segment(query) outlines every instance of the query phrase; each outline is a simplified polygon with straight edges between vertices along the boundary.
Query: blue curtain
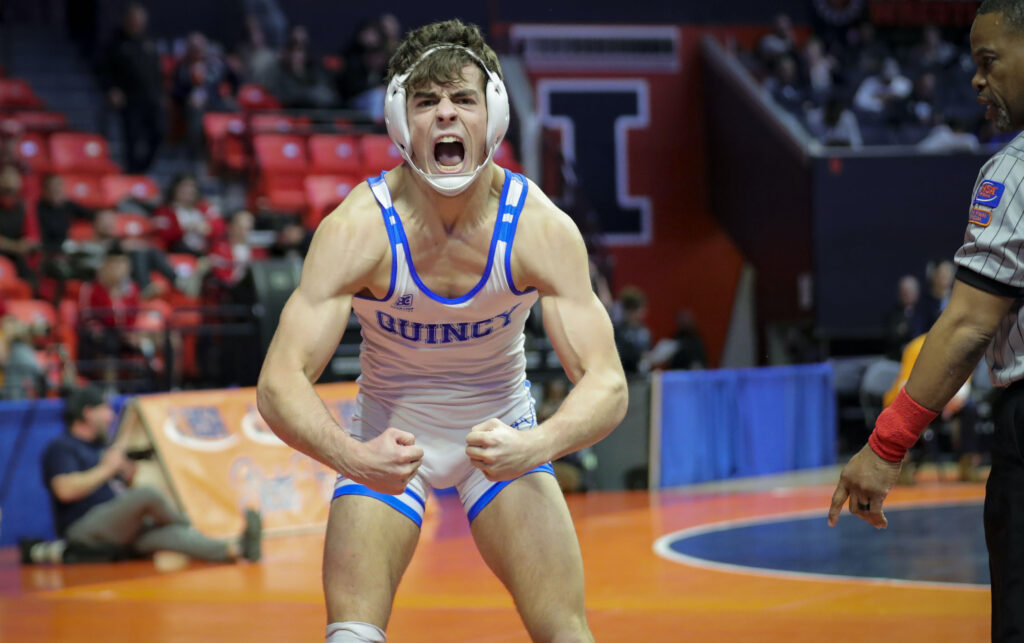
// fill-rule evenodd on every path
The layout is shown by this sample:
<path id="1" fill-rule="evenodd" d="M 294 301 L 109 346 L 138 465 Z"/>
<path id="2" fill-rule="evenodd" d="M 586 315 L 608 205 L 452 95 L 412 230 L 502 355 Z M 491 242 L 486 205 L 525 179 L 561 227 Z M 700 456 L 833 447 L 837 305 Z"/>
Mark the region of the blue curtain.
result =
<path id="1" fill-rule="evenodd" d="M 678 371 L 661 373 L 661 427 L 653 427 L 661 436 L 661 488 L 712 480 L 759 475 L 828 465 L 836 462 L 836 411 L 830 364 L 805 365 L 751 369 L 704 371 Z"/>

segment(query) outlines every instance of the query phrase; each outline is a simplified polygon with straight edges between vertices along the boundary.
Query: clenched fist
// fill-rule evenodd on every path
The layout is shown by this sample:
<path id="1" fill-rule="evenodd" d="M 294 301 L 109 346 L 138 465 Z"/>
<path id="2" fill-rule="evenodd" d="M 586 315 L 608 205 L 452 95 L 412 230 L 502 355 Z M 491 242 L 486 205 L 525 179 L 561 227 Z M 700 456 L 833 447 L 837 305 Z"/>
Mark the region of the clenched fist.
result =
<path id="1" fill-rule="evenodd" d="M 511 480 L 548 461 L 542 450 L 541 435 L 536 429 L 523 431 L 517 430 L 497 419 L 491 419 L 473 427 L 466 439 L 466 452 L 475 467 L 481 470 L 490 481 L 500 481 Z"/>
<path id="2" fill-rule="evenodd" d="M 415 445 L 415 435 L 395 428 L 389 428 L 366 443 L 354 442 L 348 455 L 345 459 L 345 470 L 341 472 L 347 477 L 380 493 L 395 495 L 403 493 L 409 481 L 413 478 L 421 463 L 424 449 Z"/>

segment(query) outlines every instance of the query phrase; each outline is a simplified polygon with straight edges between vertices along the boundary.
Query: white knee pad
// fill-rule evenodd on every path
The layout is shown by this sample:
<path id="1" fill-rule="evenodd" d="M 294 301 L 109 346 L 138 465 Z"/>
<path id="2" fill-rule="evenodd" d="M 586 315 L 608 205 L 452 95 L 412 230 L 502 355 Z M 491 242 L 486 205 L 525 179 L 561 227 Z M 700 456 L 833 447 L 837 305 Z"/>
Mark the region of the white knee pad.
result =
<path id="1" fill-rule="evenodd" d="M 328 625 L 326 631 L 326 643 L 385 643 L 386 636 L 384 631 L 372 624 L 361 622 L 336 622 Z"/>

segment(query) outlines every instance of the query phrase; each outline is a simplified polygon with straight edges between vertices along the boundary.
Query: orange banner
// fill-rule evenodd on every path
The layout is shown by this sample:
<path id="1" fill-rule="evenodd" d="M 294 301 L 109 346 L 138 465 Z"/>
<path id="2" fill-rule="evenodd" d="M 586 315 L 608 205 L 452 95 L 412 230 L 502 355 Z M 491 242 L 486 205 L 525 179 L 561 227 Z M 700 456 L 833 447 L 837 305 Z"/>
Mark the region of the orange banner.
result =
<path id="1" fill-rule="evenodd" d="M 262 511 L 265 532 L 269 534 L 322 528 L 326 521 L 336 473 L 283 443 L 266 424 L 256 409 L 256 388 L 239 389 L 173 393 L 141 396 L 133 400 L 122 421 L 122 431 L 139 425 L 151 442 L 171 493 L 197 529 L 210 537 L 231 537 L 243 529 L 242 511 L 249 506 Z M 356 407 L 357 386 L 353 383 L 317 385 L 316 390 L 340 426 L 347 431 Z"/>

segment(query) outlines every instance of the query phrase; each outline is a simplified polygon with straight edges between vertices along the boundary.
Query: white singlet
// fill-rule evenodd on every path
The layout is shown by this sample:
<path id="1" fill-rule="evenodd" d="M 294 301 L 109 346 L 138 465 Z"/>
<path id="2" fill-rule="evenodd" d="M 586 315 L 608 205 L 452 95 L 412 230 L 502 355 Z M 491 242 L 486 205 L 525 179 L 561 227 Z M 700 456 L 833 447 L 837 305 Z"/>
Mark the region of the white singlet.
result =
<path id="1" fill-rule="evenodd" d="M 470 520 L 508 483 L 490 483 L 465 454 L 465 438 L 472 427 L 494 417 L 517 429 L 529 429 L 537 423 L 525 371 L 523 326 L 538 295 L 534 289 L 519 291 L 512 281 L 510 261 L 517 222 L 526 198 L 528 183 L 524 177 L 507 170 L 491 241 L 487 264 L 478 283 L 468 293 L 452 299 L 433 293 L 418 277 L 399 213 L 395 209 L 383 174 L 368 181 L 382 212 L 392 251 L 391 286 L 383 299 L 355 296 L 352 306 L 362 327 L 358 407 L 350 434 L 357 439 L 367 442 L 391 426 L 413 433 L 425 453 L 420 468 L 404 493 L 396 496 L 382 495 L 339 475 L 334 498 L 351 493 L 379 498 L 420 525 L 428 488 L 456 487 Z M 529 472 L 553 471 L 548 463 Z"/>

